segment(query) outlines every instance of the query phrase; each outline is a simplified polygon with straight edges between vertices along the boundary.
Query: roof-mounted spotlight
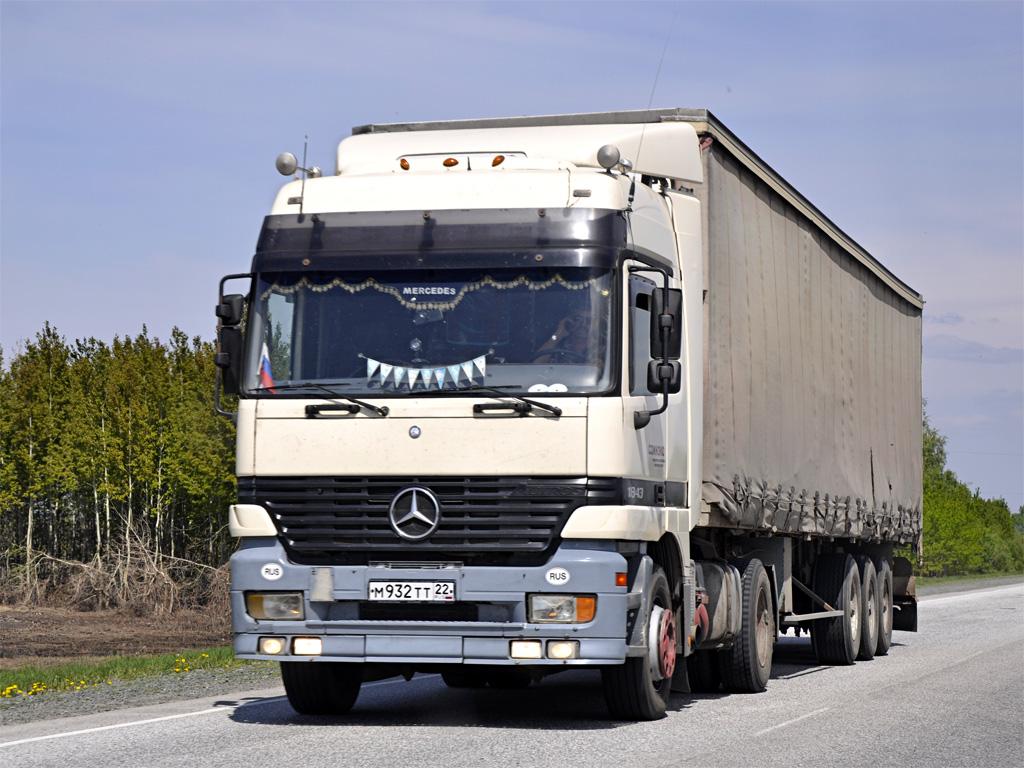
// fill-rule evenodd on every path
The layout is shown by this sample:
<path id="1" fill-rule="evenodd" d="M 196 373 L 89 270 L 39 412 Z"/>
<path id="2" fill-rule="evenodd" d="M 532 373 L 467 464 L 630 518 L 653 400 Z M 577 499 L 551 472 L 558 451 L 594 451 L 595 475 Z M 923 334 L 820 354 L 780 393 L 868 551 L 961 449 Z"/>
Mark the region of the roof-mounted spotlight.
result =
<path id="1" fill-rule="evenodd" d="M 309 178 L 318 178 L 322 176 L 322 170 L 316 166 L 312 166 L 308 169 L 300 167 L 296 158 L 292 153 L 286 152 L 280 154 L 276 160 L 276 167 L 279 173 L 286 176 L 295 174 L 299 170 L 303 171 Z"/>
<path id="2" fill-rule="evenodd" d="M 598 163 L 609 172 L 618 166 L 623 172 L 628 172 L 632 170 L 632 163 L 629 159 L 622 158 L 619 150 L 615 145 L 608 144 L 601 147 L 598 151 L 597 155 Z"/>

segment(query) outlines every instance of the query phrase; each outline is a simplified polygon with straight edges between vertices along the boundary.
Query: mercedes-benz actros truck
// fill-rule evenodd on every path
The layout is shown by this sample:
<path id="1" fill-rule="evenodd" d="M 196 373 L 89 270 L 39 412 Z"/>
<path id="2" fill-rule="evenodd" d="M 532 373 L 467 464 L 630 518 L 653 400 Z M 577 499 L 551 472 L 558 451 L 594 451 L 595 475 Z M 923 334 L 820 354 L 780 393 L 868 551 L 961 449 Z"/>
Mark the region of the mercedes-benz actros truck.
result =
<path id="1" fill-rule="evenodd" d="M 922 526 L 921 297 L 833 223 L 705 109 L 671 109 L 365 126 L 340 143 L 331 177 L 282 154 L 277 169 L 290 176 L 263 222 L 249 271 L 220 281 L 218 392 L 236 396 L 238 498 L 228 520 L 241 545 L 230 560 L 234 649 L 239 658 L 279 660 L 289 701 L 302 714 L 343 714 L 354 705 L 363 681 L 434 672 L 452 687 L 521 687 L 563 670 L 599 670 L 608 708 L 615 719 L 651 720 L 664 715 L 670 691 L 763 691 L 780 632 L 807 633 L 821 663 L 847 664 L 887 653 L 894 629 L 916 630 L 916 600 L 908 560 L 893 555 L 920 549 Z"/>

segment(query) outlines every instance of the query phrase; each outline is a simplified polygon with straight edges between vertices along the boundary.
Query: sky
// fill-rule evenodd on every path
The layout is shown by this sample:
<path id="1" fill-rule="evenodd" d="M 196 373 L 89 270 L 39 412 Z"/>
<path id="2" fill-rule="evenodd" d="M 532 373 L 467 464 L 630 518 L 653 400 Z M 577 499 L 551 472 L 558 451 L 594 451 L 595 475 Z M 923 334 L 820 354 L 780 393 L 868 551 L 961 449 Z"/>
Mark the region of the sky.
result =
<path id="1" fill-rule="evenodd" d="M 985 497 L 1004 497 L 1013 512 L 1024 504 L 1024 2 L 109 2 L 0 1 L 0 341 L 6 361 L 48 322 L 69 340 L 137 335 L 143 329 L 165 340 L 173 327 L 212 340 L 218 278 L 247 270 L 262 221 L 282 180 L 273 166 L 279 152 L 301 154 L 308 135 L 308 162 L 332 172 L 336 145 L 355 126 L 372 123 L 674 107 L 707 108 L 843 230 L 924 297 L 923 388 L 930 423 L 947 437 L 948 467 Z"/>

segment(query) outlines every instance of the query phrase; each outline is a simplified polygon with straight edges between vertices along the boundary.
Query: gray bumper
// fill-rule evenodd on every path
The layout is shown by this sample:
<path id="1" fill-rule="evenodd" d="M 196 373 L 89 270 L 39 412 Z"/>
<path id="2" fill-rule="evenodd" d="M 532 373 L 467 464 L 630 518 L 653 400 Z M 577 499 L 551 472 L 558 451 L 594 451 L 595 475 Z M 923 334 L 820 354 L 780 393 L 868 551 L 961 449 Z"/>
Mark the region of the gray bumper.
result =
<path id="1" fill-rule="evenodd" d="M 306 566 L 290 564 L 279 542 L 269 539 L 250 539 L 231 559 L 231 596 L 235 654 L 241 658 L 299 661 L 331 661 L 397 664 L 468 664 L 593 665 L 622 663 L 626 655 L 627 587 L 615 587 L 615 573 L 627 571 L 626 560 L 604 542 L 592 544 L 565 543 L 545 565 L 534 567 L 450 567 L 446 568 L 351 566 Z M 359 605 L 367 600 L 370 581 L 455 581 L 455 601 L 481 605 L 479 621 L 424 621 L 360 620 Z M 533 624 L 526 621 L 526 596 L 532 593 L 597 595 L 595 620 L 584 624 Z M 246 612 L 244 592 L 303 592 L 305 605 L 305 621 L 255 621 Z M 527 662 L 509 658 L 512 640 L 578 640 L 579 659 L 532 659 Z M 320 637 L 323 649 L 320 656 L 258 655 L 258 638 L 269 636 L 291 639 L 295 637 Z M 555 567 L 568 572 L 570 581 L 555 587 L 546 578 Z"/>

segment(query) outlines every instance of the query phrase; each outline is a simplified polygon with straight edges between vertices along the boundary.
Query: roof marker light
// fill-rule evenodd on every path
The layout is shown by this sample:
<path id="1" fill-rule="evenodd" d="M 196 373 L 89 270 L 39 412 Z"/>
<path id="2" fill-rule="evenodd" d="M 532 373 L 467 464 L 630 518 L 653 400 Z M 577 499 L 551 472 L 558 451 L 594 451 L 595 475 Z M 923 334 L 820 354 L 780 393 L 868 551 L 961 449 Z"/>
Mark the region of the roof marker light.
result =
<path id="1" fill-rule="evenodd" d="M 410 168 L 410 164 L 406 158 L 400 158 L 400 167 L 404 170 L 408 171 Z"/>
<path id="2" fill-rule="evenodd" d="M 505 160 L 505 156 L 499 154 L 494 157 L 491 163 L 492 167 L 496 167 L 501 164 Z"/>
<path id="3" fill-rule="evenodd" d="M 443 165 L 447 168 L 450 168 L 458 165 L 458 160 L 454 158 L 449 157 L 443 161 Z"/>

